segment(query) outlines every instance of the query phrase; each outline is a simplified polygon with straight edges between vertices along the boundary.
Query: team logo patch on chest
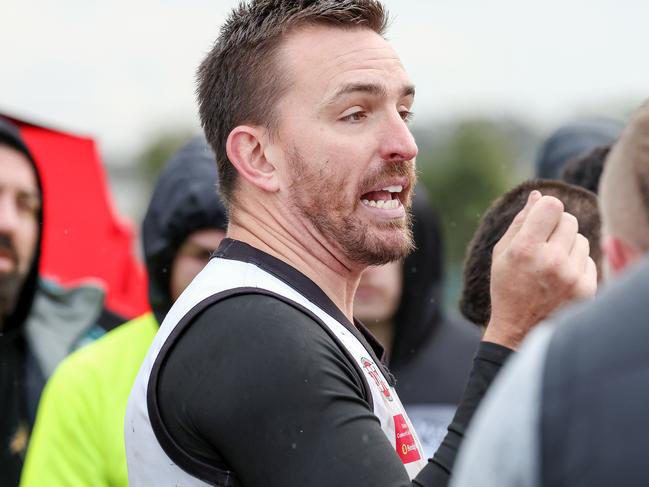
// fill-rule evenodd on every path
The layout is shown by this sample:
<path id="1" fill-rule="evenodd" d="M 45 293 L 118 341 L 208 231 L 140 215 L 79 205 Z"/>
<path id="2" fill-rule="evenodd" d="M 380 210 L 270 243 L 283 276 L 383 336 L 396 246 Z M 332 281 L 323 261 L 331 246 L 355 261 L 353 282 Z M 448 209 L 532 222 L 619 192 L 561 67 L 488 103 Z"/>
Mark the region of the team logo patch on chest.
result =
<path id="1" fill-rule="evenodd" d="M 403 415 L 399 414 L 394 416 L 395 430 L 395 441 L 397 453 L 404 464 L 407 464 L 421 459 L 419 451 L 417 447 L 415 439 L 411 432 L 409 427 Z"/>
<path id="2" fill-rule="evenodd" d="M 389 387 L 386 383 L 382 375 L 374 363 L 370 360 L 362 356 L 361 361 L 363 368 L 367 374 L 373 381 L 380 391 L 385 399 L 391 402 L 394 401 Z"/>

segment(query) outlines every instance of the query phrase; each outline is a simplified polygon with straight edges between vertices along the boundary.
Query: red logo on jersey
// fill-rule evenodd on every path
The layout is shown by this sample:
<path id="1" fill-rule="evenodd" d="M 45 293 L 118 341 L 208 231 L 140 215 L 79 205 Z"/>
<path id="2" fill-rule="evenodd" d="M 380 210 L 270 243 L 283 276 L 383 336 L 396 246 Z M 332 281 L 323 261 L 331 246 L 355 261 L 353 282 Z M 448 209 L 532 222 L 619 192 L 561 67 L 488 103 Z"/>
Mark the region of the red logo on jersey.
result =
<path id="1" fill-rule="evenodd" d="M 394 416 L 396 444 L 396 451 L 404 464 L 407 464 L 421 459 L 415 440 L 403 415 L 399 414 Z"/>
<path id="2" fill-rule="evenodd" d="M 392 396 L 389 388 L 383 379 L 382 375 L 377 369 L 373 362 L 366 358 L 362 356 L 361 361 L 362 365 L 366 372 L 373 380 L 383 395 L 386 400 L 390 401 L 394 401 Z"/>

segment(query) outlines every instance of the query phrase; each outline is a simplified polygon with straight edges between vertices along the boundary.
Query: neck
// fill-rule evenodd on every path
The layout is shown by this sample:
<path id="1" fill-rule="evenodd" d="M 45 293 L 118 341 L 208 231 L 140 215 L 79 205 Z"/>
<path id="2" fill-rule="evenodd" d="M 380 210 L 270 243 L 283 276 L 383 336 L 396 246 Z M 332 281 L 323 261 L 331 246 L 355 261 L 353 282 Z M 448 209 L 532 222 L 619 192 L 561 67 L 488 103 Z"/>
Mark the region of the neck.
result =
<path id="1" fill-rule="evenodd" d="M 363 268 L 355 266 L 343 257 L 339 249 L 327 241 L 308 223 L 302 219 L 288 218 L 287 212 L 275 211 L 269 205 L 251 204 L 247 201 L 246 208 L 238 207 L 235 212 L 231 212 L 227 236 L 246 243 L 277 258 L 290 265 L 305 275 L 320 287 L 349 320 L 353 323 L 353 301 Z"/>

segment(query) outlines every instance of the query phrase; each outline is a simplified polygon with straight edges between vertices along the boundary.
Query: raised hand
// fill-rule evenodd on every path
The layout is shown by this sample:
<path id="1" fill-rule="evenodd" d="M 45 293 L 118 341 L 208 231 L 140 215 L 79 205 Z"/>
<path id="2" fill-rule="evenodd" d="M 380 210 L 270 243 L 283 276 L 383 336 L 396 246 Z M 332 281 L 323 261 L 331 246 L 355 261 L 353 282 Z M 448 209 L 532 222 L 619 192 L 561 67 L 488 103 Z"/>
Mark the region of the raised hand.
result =
<path id="1" fill-rule="evenodd" d="M 491 276 L 491 318 L 483 339 L 513 349 L 517 347 L 531 328 L 564 303 L 593 296 L 597 286 L 597 272 L 595 262 L 589 257 L 589 241 L 578 232 L 577 218 L 564 211 L 564 206 L 557 198 L 542 195 L 537 191 L 532 191 L 524 207 L 515 218 L 507 231 L 493 249 Z"/>

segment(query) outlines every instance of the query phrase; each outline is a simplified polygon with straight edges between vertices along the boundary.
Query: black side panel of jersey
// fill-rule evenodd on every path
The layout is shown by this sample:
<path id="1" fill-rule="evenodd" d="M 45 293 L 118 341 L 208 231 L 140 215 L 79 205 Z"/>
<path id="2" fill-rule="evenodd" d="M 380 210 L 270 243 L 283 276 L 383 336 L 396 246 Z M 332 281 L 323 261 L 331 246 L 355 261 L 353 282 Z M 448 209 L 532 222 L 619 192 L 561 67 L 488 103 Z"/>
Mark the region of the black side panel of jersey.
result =
<path id="1" fill-rule="evenodd" d="M 646 424 L 649 408 L 649 265 L 603 291 L 596 300 L 561 317 L 549 348 L 544 372 L 540 424 L 541 478 L 543 487 L 598 487 L 623 485 L 629 487 L 649 485 L 649 429 Z"/>
<path id="2" fill-rule="evenodd" d="M 198 318 L 207 310 L 231 298 L 243 296 L 269 297 L 282 302 L 304 315 L 307 320 L 322 329 L 336 345 L 339 350 L 355 371 L 363 398 L 367 403 L 371 413 L 373 406 L 371 393 L 363 373 L 353 357 L 323 321 L 309 310 L 285 297 L 269 291 L 258 288 L 247 287 L 232 289 L 210 296 L 198 304 L 183 317 L 165 342 L 156 359 L 151 372 L 147 389 L 147 408 L 152 427 L 157 439 L 167 455 L 184 471 L 205 482 L 221 487 L 236 487 L 240 485 L 226 458 L 213 450 L 210 445 L 204 445 L 204 450 L 199 453 L 189 451 L 179 443 L 164 422 L 158 395 L 160 376 L 177 342 Z M 213 326 L 220 326 L 217 322 Z M 204 443 L 201 439 L 197 443 Z"/>

